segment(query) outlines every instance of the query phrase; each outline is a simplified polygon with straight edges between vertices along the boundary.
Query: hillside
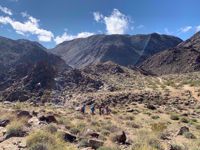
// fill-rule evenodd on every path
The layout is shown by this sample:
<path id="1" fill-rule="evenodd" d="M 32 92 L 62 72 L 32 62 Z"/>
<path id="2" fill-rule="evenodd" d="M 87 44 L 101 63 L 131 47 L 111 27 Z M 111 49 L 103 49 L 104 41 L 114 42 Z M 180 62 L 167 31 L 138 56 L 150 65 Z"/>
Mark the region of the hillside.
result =
<path id="1" fill-rule="evenodd" d="M 130 65 L 134 65 L 141 62 L 148 57 L 156 53 L 161 51 L 175 46 L 179 44 L 182 40 L 176 37 L 165 35 L 160 35 L 156 33 L 146 35 L 135 35 L 131 36 L 129 35 L 96 35 L 86 38 L 76 39 L 71 41 L 67 41 L 62 43 L 58 45 L 53 49 L 49 51 L 57 55 L 61 56 L 64 61 L 69 65 L 76 68 L 82 68 L 86 66 L 100 62 L 112 61 L 113 62 L 120 65 L 126 66 Z"/>
<path id="2" fill-rule="evenodd" d="M 191 72 L 200 71 L 200 32 L 197 33 L 189 39 L 181 43 L 177 46 L 156 54 L 146 60 L 141 64 L 140 68 L 144 69 L 145 70 L 150 71 L 156 74 L 160 75 L 164 74 L 185 73 Z"/>

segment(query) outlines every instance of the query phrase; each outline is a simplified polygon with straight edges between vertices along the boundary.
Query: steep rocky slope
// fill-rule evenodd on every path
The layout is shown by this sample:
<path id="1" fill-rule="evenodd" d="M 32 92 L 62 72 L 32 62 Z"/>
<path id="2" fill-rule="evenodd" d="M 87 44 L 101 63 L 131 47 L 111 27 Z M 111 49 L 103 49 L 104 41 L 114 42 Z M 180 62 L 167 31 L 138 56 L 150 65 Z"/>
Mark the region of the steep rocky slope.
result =
<path id="1" fill-rule="evenodd" d="M 54 55 L 46 52 L 44 47 L 38 43 L 29 41 L 27 40 L 13 40 L 2 37 L 0 37 L 0 90 L 2 90 L 6 88 L 16 81 L 28 75 L 38 63 L 44 63 L 51 66 L 56 70 L 58 71 L 62 71 L 64 69 L 69 68 L 71 67 L 67 66 L 63 60 L 57 56 Z"/>
<path id="2" fill-rule="evenodd" d="M 140 67 L 145 70 L 150 71 L 156 74 L 160 75 L 165 74 L 184 73 L 191 72 L 200 71 L 200 32 L 197 33 L 189 39 L 181 43 L 177 46 L 175 48 L 171 48 L 162 52 L 156 54 L 144 61 Z"/>
<path id="3" fill-rule="evenodd" d="M 95 35 L 87 38 L 77 39 L 70 41 L 63 42 L 53 49 L 49 51 L 62 57 L 68 65 L 77 68 L 81 68 L 91 64 L 94 64 L 100 62 L 112 61 L 115 63 L 126 66 L 129 65 L 134 65 L 141 62 L 148 57 L 156 53 L 161 51 L 175 46 L 179 44 L 182 40 L 176 37 L 165 35 L 161 35 L 154 33 L 147 35 L 132 35 L 134 36 L 126 35 Z"/>

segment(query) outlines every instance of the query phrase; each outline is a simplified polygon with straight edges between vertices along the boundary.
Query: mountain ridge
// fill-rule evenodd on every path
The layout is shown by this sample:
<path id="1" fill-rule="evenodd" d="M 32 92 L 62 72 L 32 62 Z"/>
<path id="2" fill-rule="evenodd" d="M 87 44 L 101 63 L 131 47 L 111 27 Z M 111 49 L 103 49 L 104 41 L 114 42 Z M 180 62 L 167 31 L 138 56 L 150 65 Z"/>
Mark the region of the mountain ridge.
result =
<path id="1" fill-rule="evenodd" d="M 145 35 L 146 34 L 131 35 L 94 35 L 87 38 L 83 38 L 77 39 L 70 41 L 66 41 L 58 45 L 54 48 L 48 51 L 63 58 L 67 64 L 73 67 L 77 68 L 81 68 L 91 64 L 95 64 L 96 62 L 100 62 L 113 61 L 113 62 L 123 66 L 134 65 L 141 62 L 145 59 L 153 54 L 170 47 L 173 47 L 179 44 L 182 40 L 176 37 L 172 36 L 164 35 L 160 35 L 156 33 Z"/>
<path id="2" fill-rule="evenodd" d="M 176 47 L 168 49 L 164 51 L 158 53 L 150 57 L 141 64 L 140 67 L 145 70 L 150 71 L 158 75 L 168 74 L 185 73 L 191 72 L 200 71 L 200 32 L 195 33 L 192 37 L 176 46 Z"/>

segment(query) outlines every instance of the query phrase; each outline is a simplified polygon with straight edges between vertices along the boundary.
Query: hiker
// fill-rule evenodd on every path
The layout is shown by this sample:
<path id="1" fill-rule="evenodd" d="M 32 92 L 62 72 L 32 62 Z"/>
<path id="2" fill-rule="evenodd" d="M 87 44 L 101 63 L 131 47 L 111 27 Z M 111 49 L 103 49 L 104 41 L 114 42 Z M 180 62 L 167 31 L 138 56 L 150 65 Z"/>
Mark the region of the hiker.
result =
<path id="1" fill-rule="evenodd" d="M 102 115 L 103 113 L 103 105 L 102 103 L 99 107 L 99 115 Z"/>
<path id="2" fill-rule="evenodd" d="M 84 114 L 85 114 L 86 104 L 83 104 L 81 108 L 81 112 Z"/>
<path id="3" fill-rule="evenodd" d="M 95 114 L 95 104 L 93 103 L 90 108 L 92 116 L 93 115 Z"/>
<path id="4" fill-rule="evenodd" d="M 108 106 L 108 104 L 105 108 L 105 114 L 108 115 L 109 115 L 111 111 Z"/>

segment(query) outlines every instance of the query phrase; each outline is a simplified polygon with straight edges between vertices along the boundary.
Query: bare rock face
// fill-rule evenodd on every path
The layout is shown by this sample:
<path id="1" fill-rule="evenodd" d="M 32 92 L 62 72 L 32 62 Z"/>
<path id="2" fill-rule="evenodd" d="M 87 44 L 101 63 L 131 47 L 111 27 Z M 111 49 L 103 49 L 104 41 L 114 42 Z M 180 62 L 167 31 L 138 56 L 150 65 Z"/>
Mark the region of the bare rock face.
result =
<path id="1" fill-rule="evenodd" d="M 0 59 L 0 88 L 1 86 L 0 90 L 3 90 L 11 85 L 16 79 L 20 80 L 18 79 L 25 77 L 32 69 L 34 65 L 40 62 L 45 62 L 50 65 L 57 68 L 58 70 L 62 70 L 67 67 L 68 68 L 69 68 L 62 59 L 57 56 L 54 55 L 47 52 L 46 53 L 46 48 L 43 47 L 43 46 L 36 42 L 32 42 L 27 40 L 13 40 L 2 37 L 0 37 L 0 54 L 1 52 Z"/>
<path id="2" fill-rule="evenodd" d="M 89 65 L 98 63 L 103 62 L 111 61 L 117 64 L 125 66 L 134 65 L 142 61 L 148 57 L 156 53 L 175 46 L 179 44 L 182 40 L 176 37 L 165 35 L 160 35 L 156 33 L 145 35 L 132 35 L 134 36 L 126 35 L 96 35 L 86 38 L 76 39 L 71 41 L 67 41 L 60 44 L 50 51 L 55 54 L 62 57 L 68 65 L 77 68 L 82 68 Z"/>
<path id="3" fill-rule="evenodd" d="M 67 90 L 70 91 L 77 91 L 84 92 L 89 90 L 92 91 L 96 91 L 100 89 L 100 87 L 104 84 L 101 81 L 93 79 L 86 75 L 82 72 L 80 70 L 74 69 L 73 70 L 67 71 L 63 73 L 61 78 L 58 79 L 58 83 Z"/>
<path id="4" fill-rule="evenodd" d="M 149 58 L 143 62 L 140 66 L 140 68 L 158 75 L 168 74 L 181 73 L 186 73 L 191 72 L 200 71 L 200 32 L 197 33 L 189 39 L 181 43 L 177 46 L 164 51 L 158 53 Z"/>
<path id="5" fill-rule="evenodd" d="M 53 88 L 55 86 L 55 82 L 54 79 L 56 75 L 56 71 L 55 70 L 52 66 L 47 63 L 43 62 L 39 63 L 37 63 L 33 68 L 33 69 L 28 75 L 24 82 L 26 83 L 24 83 L 26 87 L 27 88 L 31 90 L 31 91 L 35 89 L 41 89 L 39 88 L 49 89 Z"/>

